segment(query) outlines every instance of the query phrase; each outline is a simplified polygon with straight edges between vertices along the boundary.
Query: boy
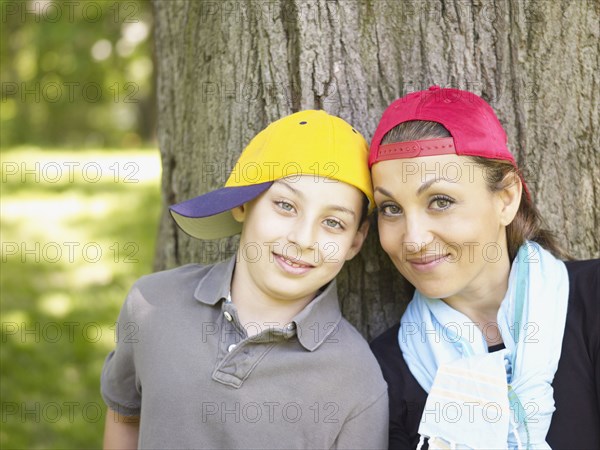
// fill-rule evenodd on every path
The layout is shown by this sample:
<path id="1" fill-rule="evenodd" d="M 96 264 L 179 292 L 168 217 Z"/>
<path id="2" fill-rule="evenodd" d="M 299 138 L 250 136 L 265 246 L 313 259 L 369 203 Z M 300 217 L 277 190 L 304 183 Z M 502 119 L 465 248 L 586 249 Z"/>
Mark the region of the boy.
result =
<path id="1" fill-rule="evenodd" d="M 224 188 L 170 207 L 174 219 L 186 233 L 203 240 L 241 234 L 237 257 L 208 267 L 193 264 L 143 277 L 134 285 L 121 311 L 117 348 L 107 358 L 102 375 L 102 394 L 109 408 L 105 433 L 105 448 L 340 448 L 383 448 L 387 446 L 388 409 L 387 387 L 366 342 L 340 314 L 334 279 L 346 261 L 358 254 L 368 230 L 367 213 L 373 204 L 365 140 L 349 124 L 322 111 L 303 111 L 276 121 L 258 134 L 244 150 Z"/>

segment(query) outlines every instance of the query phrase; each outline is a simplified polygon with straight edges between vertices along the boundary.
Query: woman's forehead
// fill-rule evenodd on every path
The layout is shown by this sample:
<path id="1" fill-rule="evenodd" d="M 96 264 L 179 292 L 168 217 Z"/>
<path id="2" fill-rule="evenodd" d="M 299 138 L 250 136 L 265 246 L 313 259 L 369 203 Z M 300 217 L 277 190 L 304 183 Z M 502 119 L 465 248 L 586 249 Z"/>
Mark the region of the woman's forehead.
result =
<path id="1" fill-rule="evenodd" d="M 430 184 L 436 180 L 459 185 L 471 184 L 478 185 L 483 182 L 482 169 L 468 157 L 453 155 L 442 155 L 413 158 L 388 160 L 377 163 L 372 168 L 372 173 L 374 188 L 380 187 L 404 185 L 421 185 Z"/>

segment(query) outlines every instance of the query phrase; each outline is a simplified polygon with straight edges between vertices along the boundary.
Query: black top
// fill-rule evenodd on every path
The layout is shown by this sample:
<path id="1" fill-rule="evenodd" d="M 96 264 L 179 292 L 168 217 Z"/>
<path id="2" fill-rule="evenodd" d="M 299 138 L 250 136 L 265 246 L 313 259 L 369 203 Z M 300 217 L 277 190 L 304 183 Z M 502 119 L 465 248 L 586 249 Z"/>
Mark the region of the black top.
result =
<path id="1" fill-rule="evenodd" d="M 566 262 L 570 284 L 567 316 L 561 355 L 553 383 L 555 404 L 556 408 L 546 440 L 552 449 L 600 449 L 600 260 Z M 388 386 L 390 405 L 390 449 L 415 449 L 419 441 L 418 429 L 427 396 L 412 374 L 403 358 L 398 341 L 399 323 L 373 340 L 371 347 L 380 364 Z"/>

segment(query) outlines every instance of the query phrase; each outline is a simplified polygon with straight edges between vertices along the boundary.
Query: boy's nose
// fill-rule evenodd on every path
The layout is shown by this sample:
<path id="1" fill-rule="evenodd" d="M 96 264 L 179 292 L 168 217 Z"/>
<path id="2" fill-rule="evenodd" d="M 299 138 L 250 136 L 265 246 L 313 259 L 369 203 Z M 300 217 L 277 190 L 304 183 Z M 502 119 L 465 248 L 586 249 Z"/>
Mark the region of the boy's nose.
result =
<path id="1" fill-rule="evenodd" d="M 313 247 L 315 243 L 314 236 L 314 229 L 311 222 L 308 220 L 297 220 L 294 224 L 289 231 L 287 238 L 289 242 L 293 243 L 304 249 Z"/>

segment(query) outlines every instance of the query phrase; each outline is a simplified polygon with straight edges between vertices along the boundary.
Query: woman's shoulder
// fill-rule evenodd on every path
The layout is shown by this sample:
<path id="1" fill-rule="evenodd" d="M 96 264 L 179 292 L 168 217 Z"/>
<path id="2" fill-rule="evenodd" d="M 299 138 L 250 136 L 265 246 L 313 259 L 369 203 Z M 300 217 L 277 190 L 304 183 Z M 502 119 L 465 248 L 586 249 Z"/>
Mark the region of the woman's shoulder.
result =
<path id="1" fill-rule="evenodd" d="M 569 279 L 569 293 L 567 317 L 565 332 L 564 345 L 570 343 L 575 347 L 582 342 L 587 348 L 587 354 L 600 356 L 600 314 L 600 259 L 580 261 L 569 261 L 565 263 L 567 268 Z M 574 340 L 568 336 L 576 336 Z"/>
<path id="2" fill-rule="evenodd" d="M 374 339 L 370 344 L 373 353 L 378 361 L 390 389 L 390 397 L 395 397 L 394 392 L 398 393 L 403 392 L 406 387 L 416 388 L 419 384 L 411 373 L 405 361 L 401 351 L 398 339 L 400 328 L 399 322 Z M 404 392 L 400 395 L 404 397 Z"/>
<path id="3" fill-rule="evenodd" d="M 402 356 L 398 342 L 398 336 L 400 323 L 397 323 L 371 341 L 370 345 L 373 352 L 378 359 L 381 357 Z"/>
<path id="4" fill-rule="evenodd" d="M 600 364 L 600 286 L 600 260 L 566 261 L 569 280 L 569 301 L 560 360 L 553 382 L 554 398 L 556 406 L 547 440 L 552 448 L 598 448 L 600 435 L 596 430 L 599 419 L 600 385 L 597 375 Z"/>
<path id="5" fill-rule="evenodd" d="M 600 274 L 600 259 L 590 259 L 586 260 L 579 260 L 565 261 L 565 264 L 569 273 L 569 277 L 586 277 L 590 278 L 595 279 L 596 283 L 598 282 L 598 278 Z"/>
<path id="6" fill-rule="evenodd" d="M 403 357 L 399 344 L 398 338 L 400 331 L 399 322 L 381 334 L 371 342 L 371 348 L 381 366 L 384 377 L 388 385 L 388 391 L 390 402 L 390 448 L 416 448 L 419 439 L 418 428 L 427 398 L 427 394 L 419 384 L 410 371 Z"/>
<path id="7" fill-rule="evenodd" d="M 566 261 L 565 264 L 568 272 L 569 280 L 569 307 L 580 309 L 598 314 L 600 313 L 600 259 L 594 259 L 590 260 Z"/>

